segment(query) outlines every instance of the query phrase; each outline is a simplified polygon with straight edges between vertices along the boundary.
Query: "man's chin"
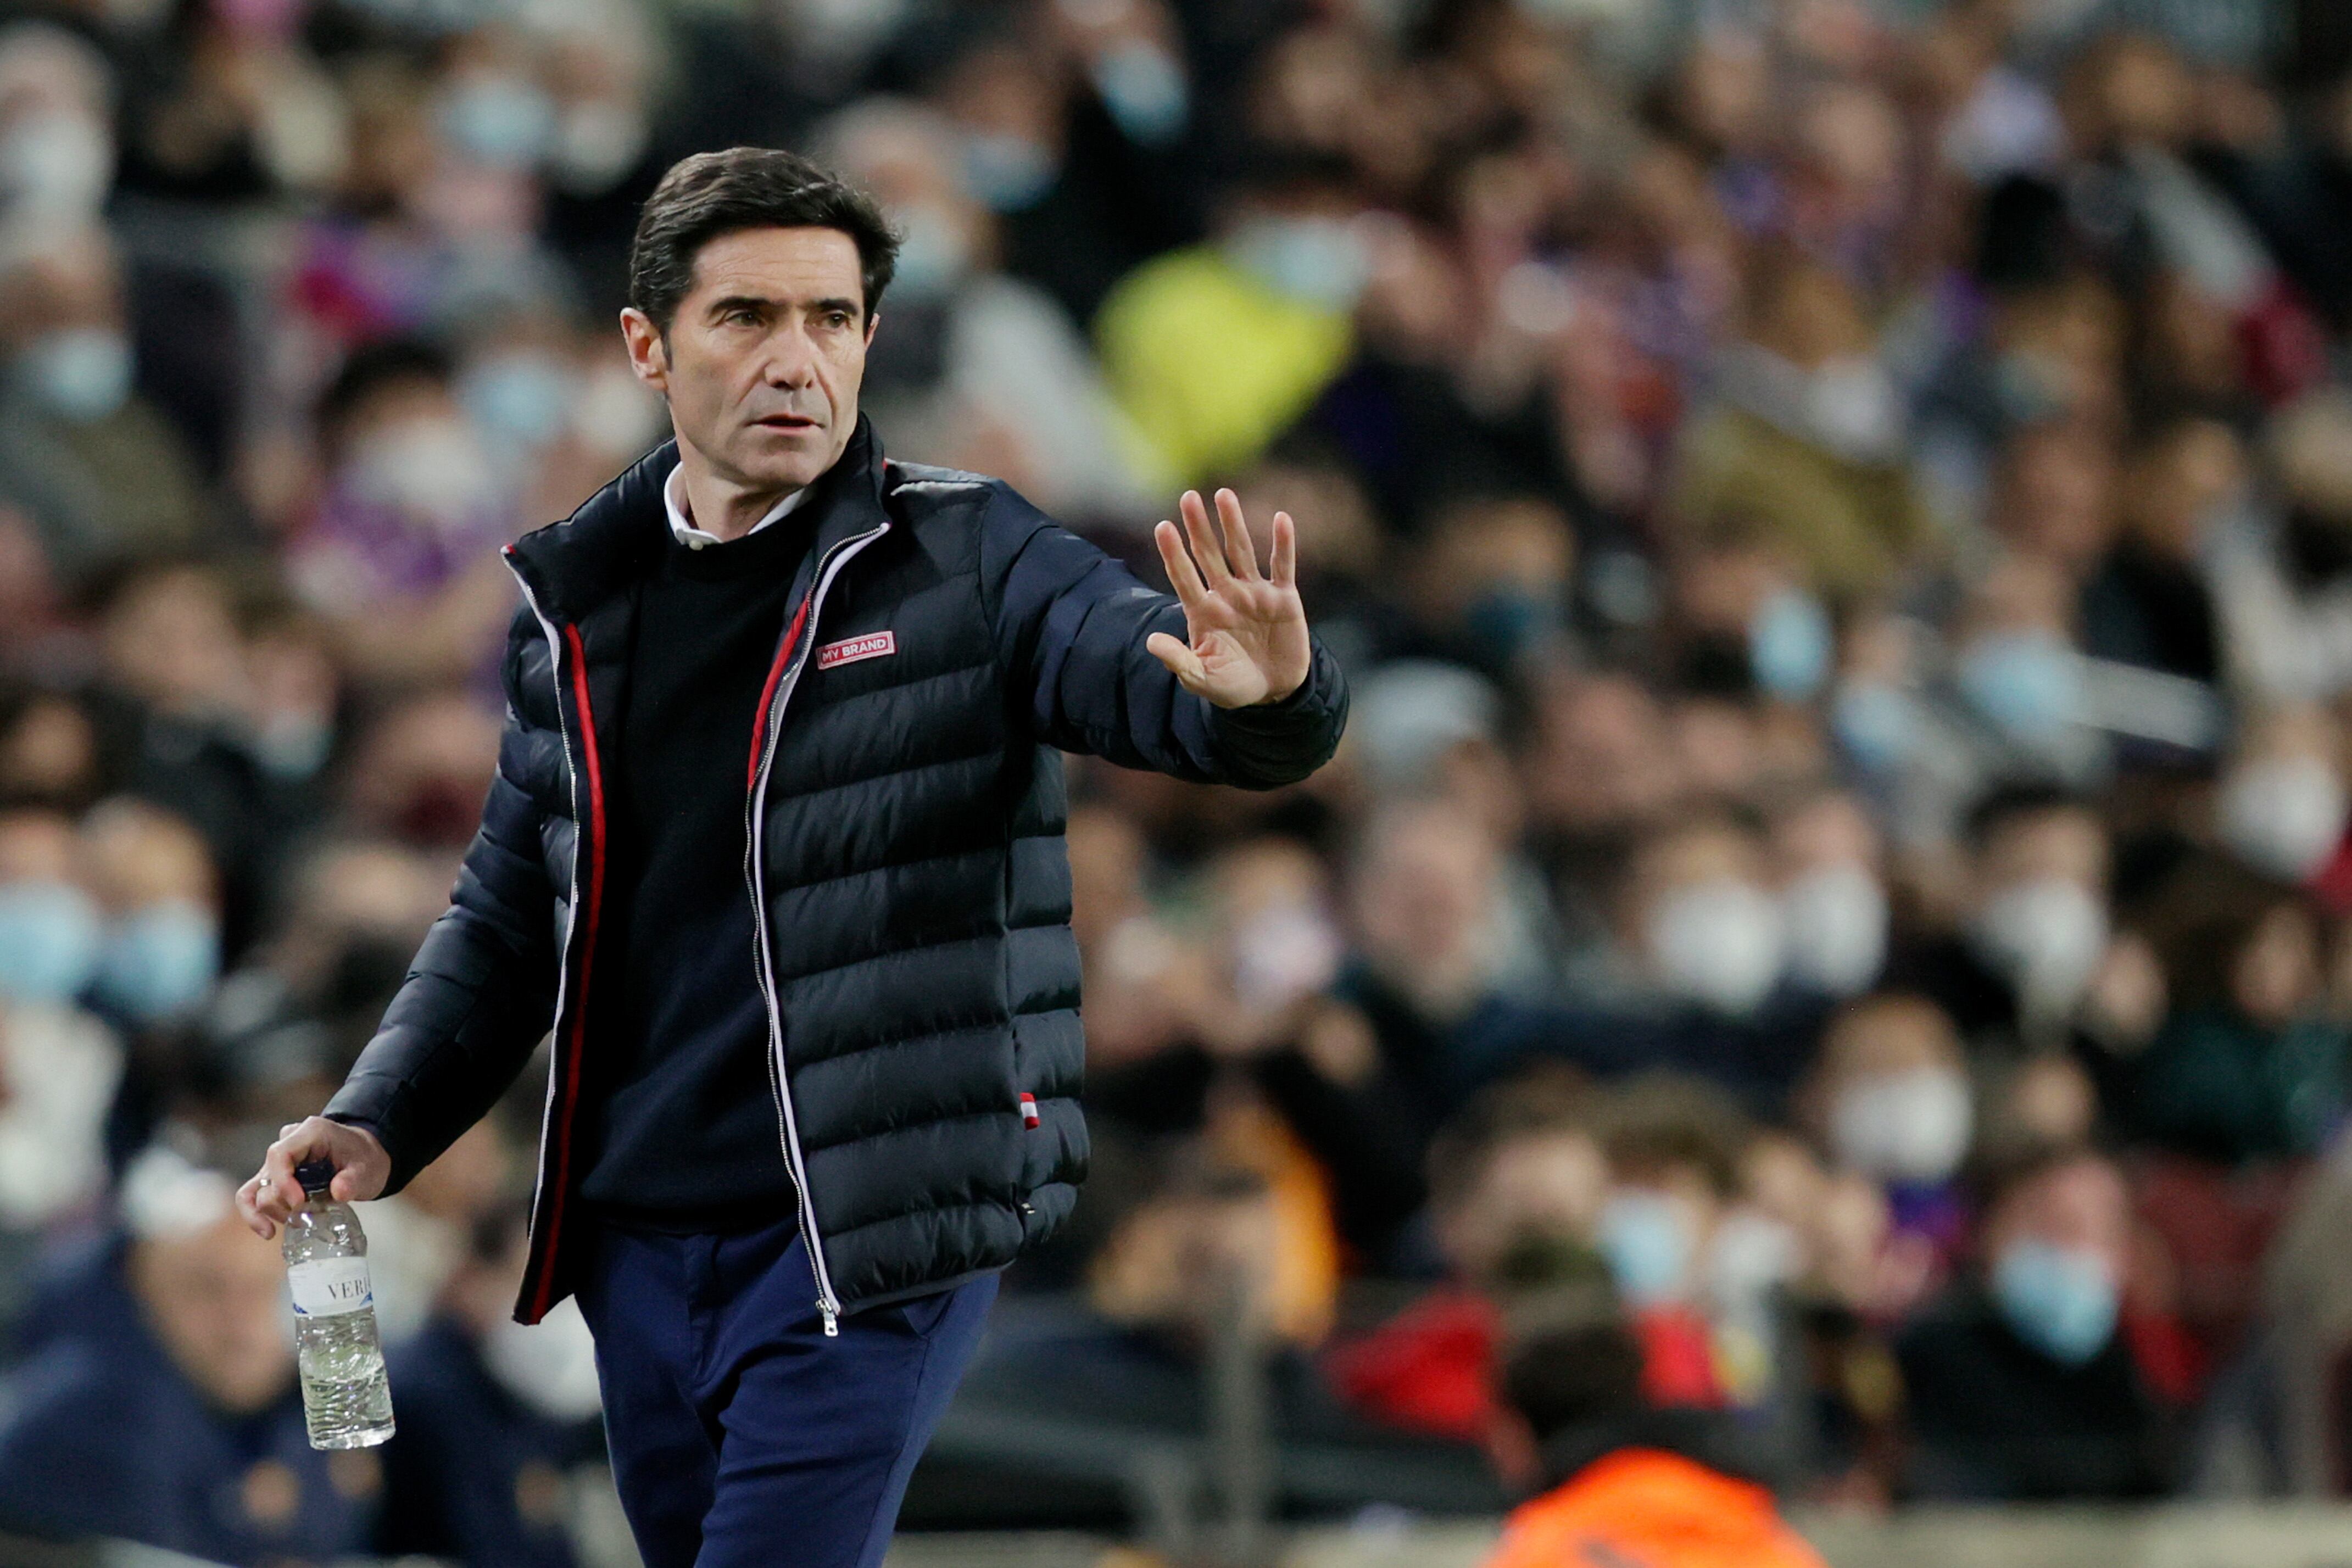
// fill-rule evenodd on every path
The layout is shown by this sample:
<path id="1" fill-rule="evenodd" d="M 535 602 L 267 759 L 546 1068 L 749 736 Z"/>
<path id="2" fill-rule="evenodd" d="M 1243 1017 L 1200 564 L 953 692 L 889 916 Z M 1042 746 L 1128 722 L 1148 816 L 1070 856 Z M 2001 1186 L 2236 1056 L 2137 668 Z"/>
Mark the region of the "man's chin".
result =
<path id="1" fill-rule="evenodd" d="M 789 432 L 765 426 L 752 426 L 736 447 L 741 457 L 738 467 L 747 481 L 761 487 L 793 488 L 812 483 L 834 465 L 846 443 L 835 441 L 834 431 L 819 425 Z"/>

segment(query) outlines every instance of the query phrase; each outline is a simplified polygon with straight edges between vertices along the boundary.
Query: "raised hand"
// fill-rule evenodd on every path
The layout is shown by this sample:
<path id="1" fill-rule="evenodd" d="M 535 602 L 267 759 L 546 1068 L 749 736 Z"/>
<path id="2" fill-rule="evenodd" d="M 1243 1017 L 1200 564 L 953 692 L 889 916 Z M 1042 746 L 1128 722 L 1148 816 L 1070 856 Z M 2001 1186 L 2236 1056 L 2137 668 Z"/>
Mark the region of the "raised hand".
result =
<path id="1" fill-rule="evenodd" d="M 1272 517 L 1268 572 L 1262 575 L 1238 498 L 1229 488 L 1215 493 L 1222 541 L 1198 491 L 1187 490 L 1179 504 L 1184 528 L 1163 519 L 1155 528 L 1155 540 L 1187 620 L 1187 640 L 1157 632 L 1147 640 L 1146 648 L 1173 673 L 1182 686 L 1221 707 L 1237 707 L 1282 699 L 1297 690 L 1308 675 L 1311 655 L 1307 620 L 1296 585 L 1296 528 L 1290 515 L 1277 510 Z"/>

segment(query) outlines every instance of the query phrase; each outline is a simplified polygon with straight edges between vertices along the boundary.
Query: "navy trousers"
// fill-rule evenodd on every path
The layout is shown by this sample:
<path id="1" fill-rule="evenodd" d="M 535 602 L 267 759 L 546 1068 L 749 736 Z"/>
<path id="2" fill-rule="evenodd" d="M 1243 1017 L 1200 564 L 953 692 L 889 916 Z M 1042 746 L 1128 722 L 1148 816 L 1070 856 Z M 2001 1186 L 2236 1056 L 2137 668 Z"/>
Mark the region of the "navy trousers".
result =
<path id="1" fill-rule="evenodd" d="M 646 1568 L 870 1568 L 882 1563 L 908 1479 L 976 1348 L 998 1281 L 993 1273 L 957 1288 L 843 1316 L 835 1339 L 824 1336 L 809 1261 L 795 1225 L 790 1219 L 768 1228 L 725 1234 L 668 1235 L 600 1226 L 579 1299 L 594 1340 L 614 1482 Z"/>

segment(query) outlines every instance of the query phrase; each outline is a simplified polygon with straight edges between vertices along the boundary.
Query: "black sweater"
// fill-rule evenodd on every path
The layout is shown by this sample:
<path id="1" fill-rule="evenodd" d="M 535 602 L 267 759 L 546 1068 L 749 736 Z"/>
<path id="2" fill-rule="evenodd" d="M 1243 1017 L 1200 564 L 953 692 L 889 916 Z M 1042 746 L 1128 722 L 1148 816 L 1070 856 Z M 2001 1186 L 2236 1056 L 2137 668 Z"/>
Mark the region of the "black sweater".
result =
<path id="1" fill-rule="evenodd" d="M 772 664 L 815 507 L 801 507 L 752 536 L 694 550 L 667 534 L 658 563 L 641 590 L 627 704 L 609 785 L 614 789 L 599 971 L 606 977 L 594 1024 L 593 1151 L 581 1194 L 605 1217 L 674 1228 L 719 1228 L 788 1217 L 794 1202 L 768 1068 L 769 1024 L 757 977 L 754 915 L 745 874 L 748 761 L 759 700 Z"/>

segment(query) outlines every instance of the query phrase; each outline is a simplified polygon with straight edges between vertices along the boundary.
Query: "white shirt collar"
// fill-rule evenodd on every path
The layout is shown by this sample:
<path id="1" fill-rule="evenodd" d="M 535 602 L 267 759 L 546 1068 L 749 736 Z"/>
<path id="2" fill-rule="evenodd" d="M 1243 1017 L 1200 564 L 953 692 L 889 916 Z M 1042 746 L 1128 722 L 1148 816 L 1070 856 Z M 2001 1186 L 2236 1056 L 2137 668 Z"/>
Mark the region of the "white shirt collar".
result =
<path id="1" fill-rule="evenodd" d="M 663 495 L 667 522 L 675 538 L 691 549 L 698 549 L 724 542 L 716 535 L 696 527 L 689 519 L 683 481 L 683 463 L 673 467 L 664 485 Z M 742 538 L 761 530 L 798 507 L 809 495 L 813 486 L 801 486 L 774 505 Z"/>

